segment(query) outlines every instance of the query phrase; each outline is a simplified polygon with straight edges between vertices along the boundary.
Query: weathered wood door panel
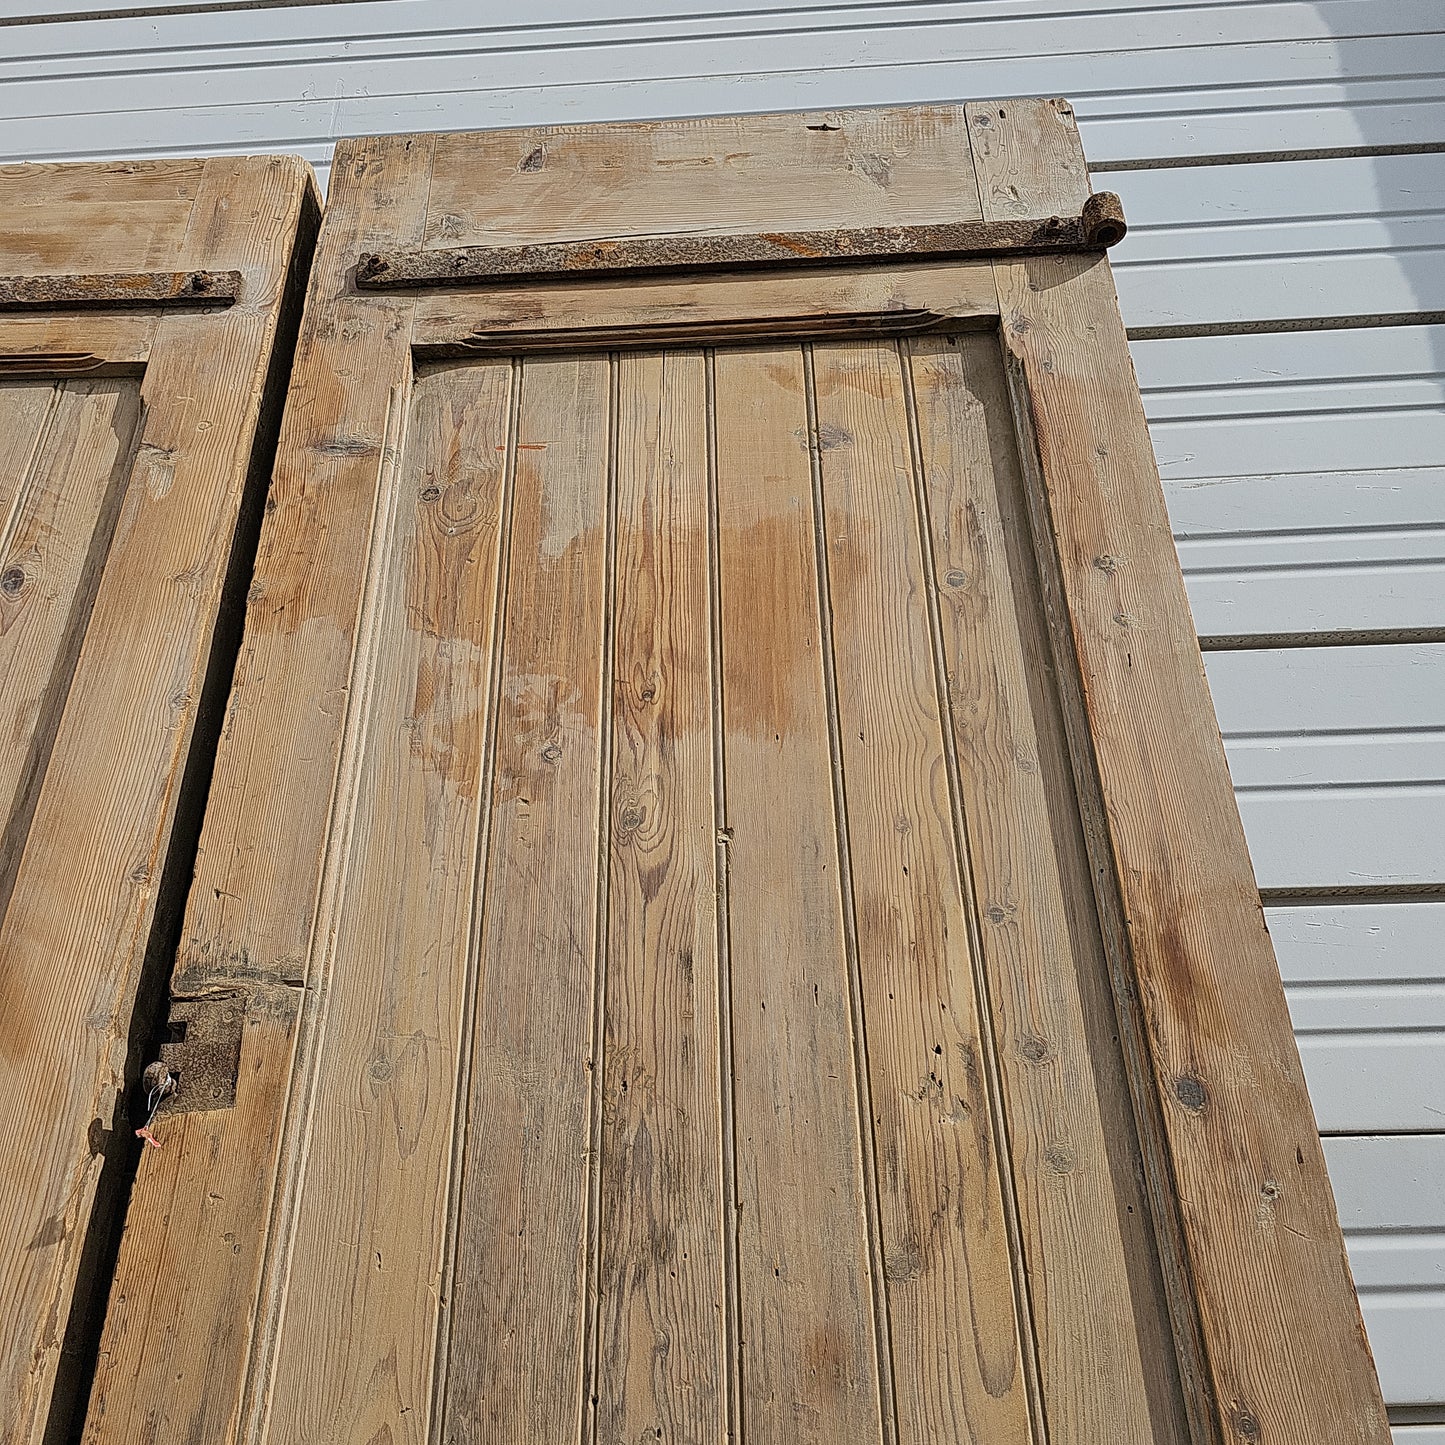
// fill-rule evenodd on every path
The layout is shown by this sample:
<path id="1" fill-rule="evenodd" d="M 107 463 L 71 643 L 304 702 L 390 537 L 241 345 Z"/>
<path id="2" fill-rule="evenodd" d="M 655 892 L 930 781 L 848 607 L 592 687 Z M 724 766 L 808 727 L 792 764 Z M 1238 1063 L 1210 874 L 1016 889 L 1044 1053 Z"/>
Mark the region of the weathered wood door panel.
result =
<path id="1" fill-rule="evenodd" d="M 132 1038 L 132 1011 L 152 933 L 163 891 L 177 889 L 165 870 L 228 567 L 251 468 L 283 308 L 304 283 L 303 212 L 316 209 L 309 170 L 296 161 L 268 160 L 25 167 L 0 170 L 0 458 L 0 1091 L 5 1182 L 0 1188 L 0 1437 L 40 1440 L 53 1394 L 76 1390 L 83 1349 L 67 1338 L 67 1320 L 86 1315 L 113 1224 L 92 1212 L 101 1179 L 123 1176 L 139 1147 L 120 1099 L 150 1041 Z M 174 277 L 137 275 L 157 267 L 224 273 L 177 291 Z M 105 1185 L 103 1205 L 115 1204 L 116 1185 Z M 178 304 L 136 304 L 156 295 Z"/>
<path id="2" fill-rule="evenodd" d="M 800 231 L 1080 215 L 1089 194 L 1069 111 L 1061 101 L 353 142 L 340 147 L 232 695 L 172 985 L 181 1004 L 218 999 L 245 1016 L 235 1107 L 162 1115 L 131 1200 L 87 1423 L 87 1440 L 956 1442 L 1384 1441 L 1386 1432 L 1279 985 L 1258 910 L 1102 253 L 1097 250 L 1045 256 L 696 275 L 458 283 L 462 245 L 570 242 L 583 270 L 609 237 Z"/>

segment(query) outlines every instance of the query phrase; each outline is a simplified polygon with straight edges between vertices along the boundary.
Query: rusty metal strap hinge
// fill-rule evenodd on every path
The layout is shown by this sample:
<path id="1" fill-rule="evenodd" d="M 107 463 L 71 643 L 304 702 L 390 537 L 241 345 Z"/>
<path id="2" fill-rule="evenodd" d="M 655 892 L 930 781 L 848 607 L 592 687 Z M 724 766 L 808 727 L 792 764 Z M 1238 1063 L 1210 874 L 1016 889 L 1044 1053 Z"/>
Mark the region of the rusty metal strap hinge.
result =
<path id="1" fill-rule="evenodd" d="M 653 236 L 596 241 L 364 253 L 355 269 L 357 286 L 372 290 L 483 285 L 509 281 L 539 281 L 677 272 L 737 271 L 789 266 L 855 264 L 881 261 L 963 259 L 1102 250 L 1121 241 L 1127 230 L 1119 196 L 1106 192 L 1090 196 L 1078 216 L 818 231 L 708 236 Z"/>
<path id="2" fill-rule="evenodd" d="M 199 306 L 231 306 L 240 296 L 241 274 L 237 270 L 209 271 L 84 274 L 49 274 L 25 276 L 0 276 L 0 312 Z"/>

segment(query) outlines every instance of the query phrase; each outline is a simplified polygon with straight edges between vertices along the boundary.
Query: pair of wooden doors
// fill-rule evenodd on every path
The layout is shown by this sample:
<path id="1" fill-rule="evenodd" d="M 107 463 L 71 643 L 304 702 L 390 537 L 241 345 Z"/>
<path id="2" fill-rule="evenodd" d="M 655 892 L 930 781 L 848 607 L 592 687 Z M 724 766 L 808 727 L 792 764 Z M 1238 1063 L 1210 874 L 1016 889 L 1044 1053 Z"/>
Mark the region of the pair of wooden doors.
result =
<path id="1" fill-rule="evenodd" d="M 0 1330 L 8 1434 L 31 1441 L 454 1441 L 1305 1442 L 1388 1438 L 1306 1095 L 1204 683 L 1105 258 L 1082 224 L 1090 192 L 1069 106 L 1051 101 L 342 142 L 269 483 L 241 487 L 272 340 L 223 342 L 242 307 L 272 339 L 305 188 L 293 169 L 265 288 L 155 324 L 205 337 L 210 374 L 164 385 L 192 432 L 151 442 L 162 351 L 102 358 L 144 378 L 54 379 L 93 319 L 0 318 L 0 355 L 25 353 L 7 412 L 34 433 L 13 516 L 72 477 L 56 450 L 99 407 L 115 444 L 91 461 L 90 600 L 28 664 L 50 700 L 26 716 L 44 755 L 15 784 L 3 983 L 8 1157 L 22 1161 L 0 1218 L 11 1306 Z M 210 564 L 178 568 L 136 528 L 212 411 L 233 429 L 209 499 L 174 524 Z M 131 996 L 163 977 L 174 1036 L 159 1055 L 179 1081 L 140 1160 L 118 1092 L 149 1059 Z M 230 575 L 246 602 L 238 650 L 210 650 L 236 518 L 266 495 L 257 552 Z M 223 717 L 192 732 L 206 659 L 236 657 Z M 1034 237 L 993 258 L 959 259 L 964 235 Z M 143 798 L 151 867 L 117 831 Z M 192 264 L 223 265 L 225 224 L 213 222 Z M 127 643 L 100 625 L 112 595 Z M 154 676 L 132 706 L 109 693 Z"/>

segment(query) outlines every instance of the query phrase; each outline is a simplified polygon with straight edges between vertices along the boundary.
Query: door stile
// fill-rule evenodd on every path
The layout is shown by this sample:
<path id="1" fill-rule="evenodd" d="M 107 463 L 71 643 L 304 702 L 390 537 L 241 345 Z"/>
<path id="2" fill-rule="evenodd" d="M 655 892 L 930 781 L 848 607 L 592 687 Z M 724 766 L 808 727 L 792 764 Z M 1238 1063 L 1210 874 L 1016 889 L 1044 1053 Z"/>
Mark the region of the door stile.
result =
<path id="1" fill-rule="evenodd" d="M 365 551 L 383 439 L 351 432 L 349 418 L 372 414 L 406 376 L 410 298 L 348 306 L 344 275 L 328 271 L 327 232 L 343 227 L 397 234 L 391 209 L 421 202 L 413 143 L 338 147 L 343 163 L 368 172 L 373 189 L 346 192 L 355 213 L 332 203 L 323 221 L 246 611 L 246 621 L 171 982 L 174 1000 L 236 996 L 245 1014 L 236 1109 L 181 1114 L 168 1121 L 167 1147 L 150 1152 L 136 1183 L 115 1272 L 84 1438 L 93 1442 L 155 1430 L 227 1440 L 241 1428 L 242 1390 L 259 1315 L 259 1271 L 271 1213 L 284 1103 L 292 1076 L 297 1009 L 302 997 L 345 700 L 360 576 L 351 567 Z M 269 736 L 238 724 L 265 697 Z M 339 360 L 332 372 L 315 363 L 329 349 Z M 199 1382 L 177 1394 L 175 1379 Z"/>
<path id="2" fill-rule="evenodd" d="M 1139 1031 L 1147 1048 L 1148 1075 L 1133 1077 L 1143 1132 L 1159 1121 L 1163 1159 L 1149 1149 L 1150 1185 L 1166 1250 L 1177 1218 L 1177 1257 L 1166 1262 L 1182 1368 L 1197 1436 L 1303 1445 L 1325 1438 L 1386 1441 L 1387 1421 L 1344 1250 L 1318 1135 L 1223 753 L 1107 261 L 1078 255 L 996 262 L 1003 344 L 1026 456 L 1036 446 L 1038 484 L 1032 506 L 1044 586 L 1058 598 L 1053 644 L 1061 674 L 1079 682 L 1070 734 L 1087 818 L 1095 787 L 1103 829 L 1094 853 L 1100 912 L 1106 921 L 1122 912 L 1128 963 L 1114 966 L 1124 1033 Z M 1018 206 L 1076 205 L 1087 175 L 1070 106 L 1059 100 L 967 107 L 984 217 Z"/>

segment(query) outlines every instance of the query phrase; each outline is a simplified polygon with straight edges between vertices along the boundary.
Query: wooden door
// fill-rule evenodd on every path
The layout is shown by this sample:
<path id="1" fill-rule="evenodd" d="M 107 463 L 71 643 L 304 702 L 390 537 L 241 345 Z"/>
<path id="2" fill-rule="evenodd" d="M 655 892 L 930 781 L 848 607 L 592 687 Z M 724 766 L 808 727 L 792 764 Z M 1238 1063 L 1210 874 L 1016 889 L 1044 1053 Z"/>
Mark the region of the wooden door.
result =
<path id="1" fill-rule="evenodd" d="M 51 1404 L 67 1415 L 88 1371 L 87 1320 L 105 1298 L 117 1216 L 140 1146 L 121 1094 L 136 1083 L 164 993 L 218 716 L 228 688 L 237 611 L 254 542 L 266 474 L 252 460 L 273 441 L 318 209 L 309 168 L 294 160 L 263 159 L 0 167 L 0 846 L 0 1437 L 9 1442 L 46 1439 Z"/>
<path id="2" fill-rule="evenodd" d="M 86 1427 L 91 1442 L 898 1442 L 1385 1442 L 1387 1434 L 1307 1098 L 1213 719 L 1102 246 L 1118 229 L 1090 194 L 1069 106 L 1052 101 L 352 141 L 339 147 L 238 668 L 171 987 L 183 1018 L 223 1007 L 245 1017 L 233 1107 L 162 1116 L 131 1201 Z"/>

